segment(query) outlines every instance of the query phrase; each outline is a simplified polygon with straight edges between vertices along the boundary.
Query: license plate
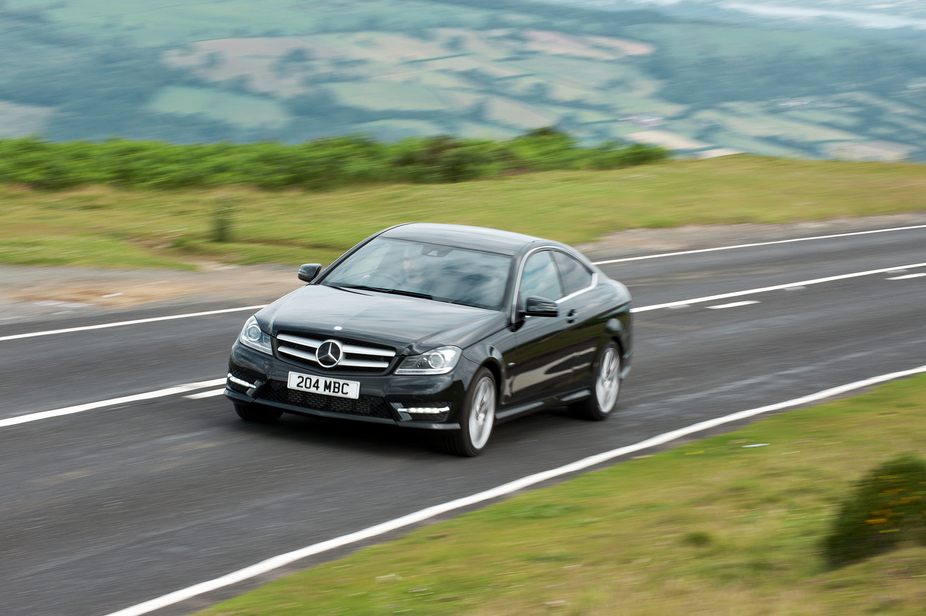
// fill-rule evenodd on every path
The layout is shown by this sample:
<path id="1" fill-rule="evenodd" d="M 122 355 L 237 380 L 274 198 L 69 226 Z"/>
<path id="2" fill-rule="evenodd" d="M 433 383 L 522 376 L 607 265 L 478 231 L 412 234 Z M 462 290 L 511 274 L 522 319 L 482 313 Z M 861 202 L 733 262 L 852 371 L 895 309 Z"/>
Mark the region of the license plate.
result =
<path id="1" fill-rule="evenodd" d="M 360 382 L 333 379 L 298 373 L 290 372 L 288 376 L 288 388 L 296 390 L 350 399 L 359 399 Z"/>

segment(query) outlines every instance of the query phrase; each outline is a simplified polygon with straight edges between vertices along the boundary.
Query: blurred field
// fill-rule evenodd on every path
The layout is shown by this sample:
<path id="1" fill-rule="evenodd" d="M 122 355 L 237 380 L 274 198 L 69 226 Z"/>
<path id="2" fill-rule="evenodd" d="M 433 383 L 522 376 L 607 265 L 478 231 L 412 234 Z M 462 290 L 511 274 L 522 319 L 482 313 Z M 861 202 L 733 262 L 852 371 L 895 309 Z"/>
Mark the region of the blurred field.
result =
<path id="1" fill-rule="evenodd" d="M 60 2 L 49 0 L 7 0 L 2 18 L 10 25 L 0 43 L 0 135 L 19 136 L 38 133 L 54 141 L 122 137 L 188 143 L 280 141 L 293 144 L 331 136 L 363 133 L 390 142 L 415 134 L 504 137 L 528 129 L 556 125 L 588 146 L 654 126 L 708 144 L 705 149 L 736 147 L 760 155 L 788 154 L 815 159 L 843 157 L 853 160 L 926 160 L 926 110 L 922 95 L 926 54 L 913 31 L 885 33 L 825 27 L 813 20 L 798 30 L 714 23 L 709 12 L 697 19 L 672 17 L 670 5 L 624 3 L 623 10 L 596 10 L 574 3 L 490 3 L 483 0 L 367 0 L 261 1 L 259 12 L 246 0 L 204 0 L 183 6 L 161 0 Z"/>
<path id="2" fill-rule="evenodd" d="M 0 186 L 0 263 L 78 265 L 109 268 L 170 266 L 186 269 L 206 260 L 246 264 L 269 262 L 288 264 L 316 262 L 328 263 L 359 240 L 389 225 L 413 221 L 445 222 L 501 228 L 579 244 L 622 229 L 739 223 L 778 223 L 909 212 L 926 210 L 926 168 L 918 164 L 884 163 L 813 162 L 762 158 L 742 155 L 701 161 L 673 161 L 612 171 L 555 171 L 452 184 L 414 185 L 377 185 L 324 192 L 268 191 L 235 187 L 178 191 L 129 191 L 100 186 L 48 193 L 17 186 Z M 217 241 L 217 226 L 226 224 L 227 241 Z"/>
<path id="3" fill-rule="evenodd" d="M 557 614 L 657 616 L 674 615 L 728 615 L 921 614 L 926 597 L 926 546 L 910 546 L 842 569 L 828 570 L 819 547 L 837 512 L 837 506 L 868 471 L 901 452 L 921 452 L 925 436 L 926 376 L 885 385 L 859 397 L 778 415 L 741 430 L 694 442 L 645 459 L 633 460 L 415 531 L 396 540 L 282 579 L 201 613 L 205 616 L 252 614 L 267 616 L 323 614 Z"/>

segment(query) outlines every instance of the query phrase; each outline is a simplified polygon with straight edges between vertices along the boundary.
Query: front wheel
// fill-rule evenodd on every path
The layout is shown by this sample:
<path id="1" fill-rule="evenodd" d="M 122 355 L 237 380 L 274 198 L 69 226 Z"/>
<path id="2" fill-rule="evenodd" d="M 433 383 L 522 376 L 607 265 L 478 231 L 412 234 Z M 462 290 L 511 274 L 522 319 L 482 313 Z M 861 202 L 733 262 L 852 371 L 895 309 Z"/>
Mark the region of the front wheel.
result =
<path id="1" fill-rule="evenodd" d="M 609 416 L 616 406 L 620 390 L 621 357 L 619 349 L 613 341 L 609 341 L 601 351 L 595 370 L 595 381 L 591 397 L 569 406 L 570 413 L 577 417 L 594 421 L 600 421 L 605 419 Z"/>
<path id="2" fill-rule="evenodd" d="M 234 402 L 235 409 L 240 418 L 250 422 L 269 424 L 277 421 L 282 416 L 283 411 L 251 403 Z"/>
<path id="3" fill-rule="evenodd" d="M 443 443 L 444 449 L 450 453 L 466 457 L 472 457 L 480 454 L 488 441 L 494 424 L 497 400 L 497 393 L 495 379 L 492 372 L 482 366 L 476 373 L 471 385 L 466 394 L 460 418 L 461 429 L 445 437 Z"/>

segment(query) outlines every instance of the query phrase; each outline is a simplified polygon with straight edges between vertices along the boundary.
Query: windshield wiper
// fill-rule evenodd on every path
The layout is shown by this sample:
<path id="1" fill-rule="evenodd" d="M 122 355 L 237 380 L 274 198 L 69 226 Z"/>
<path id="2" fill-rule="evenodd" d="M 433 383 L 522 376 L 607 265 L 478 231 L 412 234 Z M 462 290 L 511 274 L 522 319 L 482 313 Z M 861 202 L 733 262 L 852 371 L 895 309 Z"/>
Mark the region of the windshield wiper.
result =
<path id="1" fill-rule="evenodd" d="M 346 290 L 364 290 L 380 292 L 389 292 L 389 290 L 384 288 L 375 287 L 362 285 L 358 285 L 346 283 L 336 284 L 326 285 L 335 288 Z"/>
<path id="2" fill-rule="evenodd" d="M 410 291 L 403 290 L 397 289 L 382 289 L 382 292 L 393 294 L 426 299 L 433 299 L 432 295 Z"/>
<path id="3" fill-rule="evenodd" d="M 432 295 L 421 293 L 397 289 L 392 289 L 362 285 L 346 284 L 342 284 L 340 285 L 330 285 L 339 288 L 357 290 L 365 290 L 390 294 L 393 294 L 426 299 L 433 299 Z"/>

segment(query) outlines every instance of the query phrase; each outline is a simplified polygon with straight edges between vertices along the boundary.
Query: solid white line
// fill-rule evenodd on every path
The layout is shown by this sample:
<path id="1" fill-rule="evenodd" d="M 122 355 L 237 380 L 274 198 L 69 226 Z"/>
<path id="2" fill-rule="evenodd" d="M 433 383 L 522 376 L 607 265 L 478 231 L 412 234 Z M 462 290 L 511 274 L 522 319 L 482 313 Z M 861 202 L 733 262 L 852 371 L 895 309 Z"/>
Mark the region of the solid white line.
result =
<path id="1" fill-rule="evenodd" d="M 761 303 L 756 300 L 746 300 L 748 301 L 743 301 L 724 304 L 718 305 L 708 306 L 707 309 L 722 309 L 731 308 Z"/>
<path id="2" fill-rule="evenodd" d="M 225 383 L 226 379 L 222 378 L 207 381 L 184 384 L 159 390 L 112 399 L 73 406 L 8 418 L 0 420 L 0 428 L 88 411 L 104 407 L 137 402 L 174 395 L 208 387 L 213 387 Z"/>
<path id="3" fill-rule="evenodd" d="M 217 379 L 195 387 L 184 385 L 171 388 L 103 401 L 0 420 L 0 428 L 30 421 L 34 421 L 120 404 L 167 396 L 209 386 L 224 384 L 225 379 Z M 667 308 L 672 309 L 684 308 L 692 304 L 713 301 L 752 294 L 816 284 L 892 271 L 897 271 L 897 267 L 855 273 L 755 289 L 641 307 L 632 308 L 631 312 L 636 313 Z M 709 307 L 710 308 L 724 308 L 745 305 L 758 302 L 754 300 Z M 902 267 L 909 269 L 926 266 L 926 262 Z M 186 396 L 195 399 L 209 397 L 208 395 Z M 167 318 L 180 318 L 193 315 L 181 315 L 176 317 L 164 317 Z M 210 392 L 210 395 L 220 396 L 220 392 Z"/>
<path id="4" fill-rule="evenodd" d="M 926 224 L 905 227 L 893 228 L 820 236 L 755 243 L 667 253 L 594 262 L 598 265 L 684 255 L 769 245 L 864 235 L 926 228 Z M 38 332 L 0 337 L 0 342 L 10 340 L 59 334 L 162 321 L 176 319 L 187 318 L 239 311 L 262 309 L 264 305 L 219 310 L 121 322 Z"/>
<path id="5" fill-rule="evenodd" d="M 783 284 L 710 296 L 698 298 L 634 308 L 630 311 L 635 313 L 675 307 L 687 304 L 702 303 L 760 293 L 786 289 L 798 286 L 807 286 L 848 279 L 884 273 L 897 270 L 899 267 L 892 267 L 840 275 Z M 907 269 L 926 267 L 926 263 L 918 263 L 901 267 Z"/>
<path id="6" fill-rule="evenodd" d="M 222 388 L 221 389 L 213 390 L 184 396 L 184 398 L 197 400 L 200 399 L 218 396 L 223 394 L 226 389 Z"/>
<path id="7" fill-rule="evenodd" d="M 431 507 L 349 534 L 276 556 L 226 575 L 182 589 L 113 613 L 108 616 L 139 616 L 180 602 L 205 593 L 237 583 L 279 568 L 304 558 L 385 534 L 429 519 L 448 512 L 508 495 L 547 480 L 586 469 L 624 455 L 664 444 L 688 435 L 761 414 L 808 404 L 888 381 L 926 372 L 926 365 L 914 369 L 887 374 L 832 388 L 791 400 L 744 411 L 694 424 L 690 426 L 658 435 L 637 443 L 585 458 L 567 465 L 528 476 L 476 494 Z"/>
<path id="8" fill-rule="evenodd" d="M 180 319 L 244 311 L 258 310 L 264 307 L 263 305 L 245 307 L 215 310 L 209 311 L 143 319 L 94 325 L 27 333 L 0 337 L 0 342 L 4 341 L 36 337 L 68 333 L 101 329 L 179 319 Z"/>
<path id="9" fill-rule="evenodd" d="M 648 306 L 632 308 L 631 312 L 636 313 L 667 308 L 671 309 L 688 307 L 690 304 L 701 303 L 752 294 L 792 288 L 796 286 L 804 286 L 894 271 L 901 268 L 892 267 L 829 277 L 729 293 Z M 21 423 L 65 415 L 108 406 L 172 395 L 194 389 L 198 389 L 211 385 L 202 385 L 190 388 L 185 384 L 176 387 L 103 401 L 0 420 L 0 428 Z M 240 310 L 245 310 L 245 308 L 160 318 L 151 320 L 161 320 Z M 737 302 L 708 308 L 725 308 L 745 305 L 759 302 L 753 301 Z M 926 266 L 926 262 L 904 266 L 903 269 L 912 269 Z M 224 384 L 224 379 L 207 382 L 213 385 Z M 20 335 L 24 337 L 43 334 L 42 333 Z M 70 330 L 58 330 L 50 333 L 59 333 Z M 111 324 L 107 326 L 135 323 L 125 322 L 120 324 Z M 206 395 L 197 395 L 196 398 L 209 397 Z M 90 326 L 90 328 L 107 327 L 105 326 Z M 212 391 L 211 395 L 220 395 Z M 259 307 L 250 307 L 246 309 L 261 308 Z M 150 320 L 139 321 L 146 322 Z"/>
<path id="10" fill-rule="evenodd" d="M 913 226 L 883 229 L 819 236 L 753 243 L 737 245 L 667 253 L 594 262 L 595 265 L 609 264 L 668 257 L 694 254 L 752 247 L 810 241 L 856 236 L 900 231 L 921 229 L 926 228 L 926 224 Z"/>
<path id="11" fill-rule="evenodd" d="M 903 280 L 922 277 L 926 276 L 926 273 L 915 273 L 913 274 L 909 274 L 887 278 L 887 280 Z"/>

